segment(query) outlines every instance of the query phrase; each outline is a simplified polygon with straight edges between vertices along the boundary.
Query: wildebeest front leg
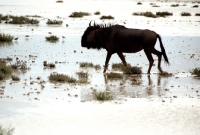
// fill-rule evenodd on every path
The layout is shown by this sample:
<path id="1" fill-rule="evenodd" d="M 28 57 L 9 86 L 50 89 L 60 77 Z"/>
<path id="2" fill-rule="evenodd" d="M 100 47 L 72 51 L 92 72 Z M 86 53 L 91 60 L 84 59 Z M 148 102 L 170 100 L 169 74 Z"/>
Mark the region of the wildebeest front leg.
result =
<path id="1" fill-rule="evenodd" d="M 118 55 L 122 61 L 125 66 L 127 66 L 127 63 L 123 54 L 121 53 L 123 52 L 117 52 Z"/>
<path id="2" fill-rule="evenodd" d="M 105 65 L 103 73 L 105 73 L 108 67 L 108 64 L 110 59 L 112 55 L 113 54 L 108 52 L 107 55 L 105 63 Z"/>

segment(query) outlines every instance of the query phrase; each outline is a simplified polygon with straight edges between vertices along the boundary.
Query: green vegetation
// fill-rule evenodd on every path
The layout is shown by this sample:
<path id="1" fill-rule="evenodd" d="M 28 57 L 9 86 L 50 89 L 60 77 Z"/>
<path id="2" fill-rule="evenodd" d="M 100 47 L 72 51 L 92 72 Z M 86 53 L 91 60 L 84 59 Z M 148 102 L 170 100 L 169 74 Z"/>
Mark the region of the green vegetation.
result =
<path id="1" fill-rule="evenodd" d="M 3 80 L 11 75 L 12 71 L 12 68 L 11 67 L 6 65 L 6 63 L 4 63 L 0 62 L 0 80 Z"/>
<path id="2" fill-rule="evenodd" d="M 106 16 L 105 15 L 100 17 L 101 20 L 106 19 L 114 19 L 114 17 L 110 15 Z"/>
<path id="3" fill-rule="evenodd" d="M 60 25 L 64 22 L 62 21 L 56 20 L 52 20 L 48 19 L 48 22 L 47 20 L 46 24 L 51 25 Z"/>
<path id="4" fill-rule="evenodd" d="M 96 92 L 95 90 L 94 95 L 95 99 L 100 101 L 104 101 L 111 100 L 114 98 L 109 92 Z"/>
<path id="5" fill-rule="evenodd" d="M 21 16 L 10 16 L 11 19 L 12 20 L 8 22 L 11 24 L 37 24 L 40 22 L 36 19 L 31 19 Z"/>
<path id="6" fill-rule="evenodd" d="M 156 12 L 156 15 L 159 16 L 163 17 L 168 16 L 172 16 L 174 14 L 166 11 L 164 12 Z"/>
<path id="7" fill-rule="evenodd" d="M 200 68 L 196 68 L 192 70 L 191 73 L 192 74 L 197 76 L 200 77 Z"/>
<path id="8" fill-rule="evenodd" d="M 119 70 L 121 71 L 126 67 L 122 64 L 124 63 L 113 63 L 112 66 L 113 71 L 114 70 Z"/>
<path id="9" fill-rule="evenodd" d="M 165 71 L 159 73 L 159 75 L 163 77 L 169 77 L 173 75 L 172 73 L 164 72 Z"/>
<path id="10" fill-rule="evenodd" d="M 100 15 L 100 13 L 101 12 L 97 11 L 93 14 L 96 15 Z"/>
<path id="11" fill-rule="evenodd" d="M 142 80 L 137 78 L 133 78 L 132 80 L 131 78 L 131 84 L 134 85 L 141 85 L 142 84 Z"/>
<path id="12" fill-rule="evenodd" d="M 142 3 L 140 2 L 138 2 L 137 5 L 142 5 Z"/>
<path id="13" fill-rule="evenodd" d="M 8 21 L 6 20 L 8 20 L 8 16 L 5 15 L 4 17 L 1 13 L 0 15 L 0 24 L 2 20 Z"/>
<path id="14" fill-rule="evenodd" d="M 181 16 L 191 16 L 191 14 L 187 12 L 183 12 L 182 11 Z"/>
<path id="15" fill-rule="evenodd" d="M 142 74 L 142 72 L 141 67 L 133 66 L 134 67 L 129 66 L 127 68 L 126 66 L 123 70 L 124 75 L 125 74 L 130 74 L 128 75 L 133 74 Z"/>
<path id="16" fill-rule="evenodd" d="M 93 68 L 94 66 L 94 64 L 92 63 L 86 62 L 82 62 L 78 64 L 81 66 L 79 67 L 84 68 Z"/>
<path id="17" fill-rule="evenodd" d="M 55 68 L 55 64 L 53 63 L 47 63 L 47 61 L 44 61 L 43 64 L 44 67 L 53 68 Z"/>
<path id="18" fill-rule="evenodd" d="M 50 35 L 52 36 L 45 37 L 47 41 L 52 42 L 56 42 L 60 39 L 56 36 L 54 35 Z"/>
<path id="19" fill-rule="evenodd" d="M 84 16 L 89 16 L 91 14 L 87 12 L 74 12 L 68 17 L 76 18 L 80 18 Z"/>
<path id="20" fill-rule="evenodd" d="M 111 72 L 112 73 L 107 73 L 107 78 L 110 79 L 119 79 L 123 78 L 123 75 L 121 73 L 117 73 Z"/>
<path id="21" fill-rule="evenodd" d="M 11 78 L 13 81 L 19 81 L 20 79 L 18 76 L 14 75 L 12 75 Z"/>
<path id="22" fill-rule="evenodd" d="M 0 135 L 13 135 L 15 128 L 10 128 L 12 127 L 7 128 L 3 128 L 2 124 L 1 126 L 0 124 Z"/>
<path id="23" fill-rule="evenodd" d="M 156 18 L 157 16 L 151 12 L 147 12 L 149 11 L 145 12 L 136 12 L 132 14 L 138 16 L 143 16 L 147 17 Z"/>
<path id="24" fill-rule="evenodd" d="M 0 42 L 11 42 L 12 41 L 14 37 L 8 34 L 4 34 L 0 33 Z"/>
<path id="25" fill-rule="evenodd" d="M 56 73 L 51 73 L 49 77 L 50 82 L 54 82 L 67 83 L 75 83 L 78 81 L 76 79 L 67 75 Z"/>

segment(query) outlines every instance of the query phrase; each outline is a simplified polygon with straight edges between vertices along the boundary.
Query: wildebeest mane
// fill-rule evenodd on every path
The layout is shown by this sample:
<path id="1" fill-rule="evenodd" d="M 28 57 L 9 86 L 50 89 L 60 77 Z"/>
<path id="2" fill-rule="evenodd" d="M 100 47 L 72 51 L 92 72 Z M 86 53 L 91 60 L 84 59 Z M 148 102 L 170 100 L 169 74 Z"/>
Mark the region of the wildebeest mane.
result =
<path id="1" fill-rule="evenodd" d="M 101 50 L 99 49 L 105 48 L 105 44 L 107 37 L 107 36 L 109 33 L 109 28 L 114 27 L 112 26 L 117 26 L 115 25 L 110 23 L 104 24 L 97 24 L 93 23 L 95 24 L 92 26 L 90 21 L 89 26 L 85 31 L 82 37 L 81 41 L 82 47 L 87 47 L 88 49 L 93 48 L 91 49 L 96 49 Z M 88 42 L 88 37 L 92 37 L 93 38 L 89 38 L 93 40 L 89 41 Z"/>

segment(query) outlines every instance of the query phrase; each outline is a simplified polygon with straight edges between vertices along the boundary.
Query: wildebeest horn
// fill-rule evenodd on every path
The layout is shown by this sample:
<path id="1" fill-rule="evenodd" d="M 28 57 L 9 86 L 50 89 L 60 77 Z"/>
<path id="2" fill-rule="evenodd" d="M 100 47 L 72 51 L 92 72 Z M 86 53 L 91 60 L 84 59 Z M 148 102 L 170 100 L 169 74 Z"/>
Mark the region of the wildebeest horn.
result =
<path id="1" fill-rule="evenodd" d="M 89 26 L 91 26 L 91 22 L 93 21 L 90 21 Z"/>

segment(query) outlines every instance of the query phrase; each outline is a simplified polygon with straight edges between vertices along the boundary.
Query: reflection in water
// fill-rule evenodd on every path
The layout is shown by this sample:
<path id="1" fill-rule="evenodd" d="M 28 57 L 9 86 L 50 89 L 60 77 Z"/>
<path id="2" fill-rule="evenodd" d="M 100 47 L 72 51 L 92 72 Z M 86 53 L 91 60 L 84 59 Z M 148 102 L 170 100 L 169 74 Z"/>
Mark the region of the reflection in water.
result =
<path id="1" fill-rule="evenodd" d="M 104 74 L 105 90 L 113 93 L 117 96 L 123 95 L 124 97 L 141 98 L 139 97 L 146 98 L 151 96 L 152 97 L 157 97 L 163 95 L 164 92 L 161 90 L 164 90 L 166 87 L 168 83 L 167 78 L 160 75 L 159 74 L 155 75 L 151 75 L 127 76 L 125 76 L 124 74 L 123 79 L 113 80 L 108 80 L 106 74 Z M 145 83 L 146 81 L 146 85 Z"/>

